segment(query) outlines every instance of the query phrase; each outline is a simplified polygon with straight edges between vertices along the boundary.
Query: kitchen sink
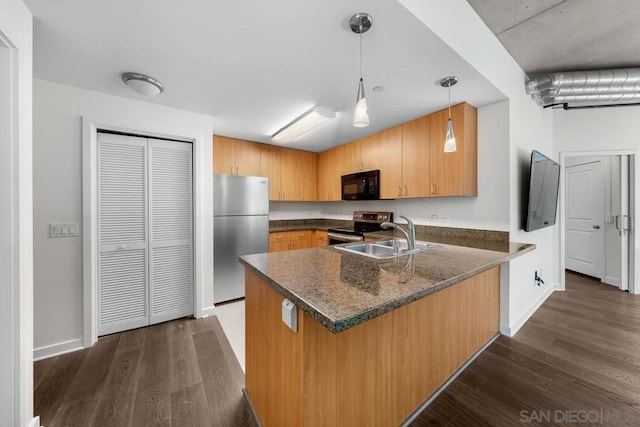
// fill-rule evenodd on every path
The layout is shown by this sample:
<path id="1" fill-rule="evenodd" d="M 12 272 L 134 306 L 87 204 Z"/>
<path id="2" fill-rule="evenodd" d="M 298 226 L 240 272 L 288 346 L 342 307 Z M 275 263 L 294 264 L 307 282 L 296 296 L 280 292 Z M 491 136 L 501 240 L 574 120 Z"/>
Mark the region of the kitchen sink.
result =
<path id="1" fill-rule="evenodd" d="M 335 246 L 335 248 L 341 250 L 378 259 L 386 259 L 398 257 L 434 249 L 442 246 L 425 242 L 416 242 L 416 248 L 410 251 L 406 241 L 401 239 L 390 239 L 381 241 L 369 242 L 362 242 L 352 243 L 341 246 Z"/>

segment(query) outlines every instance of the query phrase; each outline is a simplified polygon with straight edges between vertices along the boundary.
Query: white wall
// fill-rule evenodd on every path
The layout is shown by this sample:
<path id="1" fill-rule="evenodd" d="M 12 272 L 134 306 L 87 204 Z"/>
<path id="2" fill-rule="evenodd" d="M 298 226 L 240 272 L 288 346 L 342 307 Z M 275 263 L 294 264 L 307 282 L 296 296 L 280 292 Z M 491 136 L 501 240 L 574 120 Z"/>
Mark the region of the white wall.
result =
<path id="1" fill-rule="evenodd" d="M 554 230 L 558 226 L 527 233 L 522 230 L 522 205 L 530 152 L 533 148 L 554 157 L 553 142 L 552 115 L 551 111 L 541 109 L 527 96 L 524 90 L 526 75 L 465 0 L 452 0 L 445 2 L 434 0 L 399 0 L 402 4 L 448 45 L 503 93 L 509 99 L 509 113 L 507 126 L 509 130 L 509 175 L 504 178 L 509 180 L 509 228 L 511 241 L 536 243 L 537 249 L 510 262 L 508 270 L 508 283 L 503 283 L 501 306 L 509 308 L 501 313 L 501 330 L 507 334 L 514 334 L 551 292 L 559 279 L 558 249 L 554 245 Z M 538 288 L 534 283 L 534 271 L 542 269 L 546 285 Z"/>
<path id="2" fill-rule="evenodd" d="M 3 51 L 0 55 L 0 130 L 0 154 L 2 170 L 0 175 L 0 228 L 2 235 L 0 242 L 0 255 L 3 259 L 0 272 L 0 426 L 28 426 L 33 420 L 33 366 L 32 359 L 33 337 L 33 299 L 32 184 L 32 15 L 21 0 L 0 0 L 0 46 Z M 10 91 L 12 98 L 6 98 Z"/>
<path id="3" fill-rule="evenodd" d="M 102 123 L 141 131 L 156 135 L 195 135 L 194 153 L 196 236 L 196 278 L 201 284 L 202 308 L 208 309 L 213 306 L 212 266 L 213 229 L 211 140 L 213 117 L 179 110 L 143 102 L 34 79 L 34 190 L 35 326 L 35 347 L 41 356 L 65 350 L 78 345 L 83 336 L 83 255 L 82 234 L 72 238 L 49 238 L 49 222 L 71 222 L 82 225 L 82 116 L 90 117 Z"/>
<path id="4" fill-rule="evenodd" d="M 407 216 L 417 224 L 504 231 L 509 231 L 509 185 L 507 177 L 509 172 L 508 128 L 507 124 L 508 114 L 508 101 L 503 101 L 478 108 L 478 197 L 426 198 L 373 201 L 325 202 L 308 203 L 294 202 L 272 202 L 270 208 L 270 219 L 293 219 L 316 218 L 351 219 L 354 210 L 371 210 L 390 211 L 397 215 Z M 449 218 L 445 221 L 431 221 L 426 218 L 432 215 Z"/>
<path id="5" fill-rule="evenodd" d="M 605 108 L 574 110 L 554 110 L 554 116 L 553 135 L 556 152 L 568 155 L 573 152 L 580 153 L 592 153 L 596 155 L 603 151 L 621 151 L 638 153 L 640 146 L 640 105 L 631 107 Z M 632 211 L 640 212 L 640 173 L 636 172 L 633 178 Z M 635 278 L 630 276 L 630 292 L 640 293 L 640 274 L 635 274 Z M 632 230 L 631 237 L 632 251 L 640 255 L 640 237 Z M 636 257 L 634 271 L 640 272 L 640 257 Z M 554 238 L 559 242 L 560 238 L 559 232 Z M 636 158 L 635 165 L 639 164 Z"/>

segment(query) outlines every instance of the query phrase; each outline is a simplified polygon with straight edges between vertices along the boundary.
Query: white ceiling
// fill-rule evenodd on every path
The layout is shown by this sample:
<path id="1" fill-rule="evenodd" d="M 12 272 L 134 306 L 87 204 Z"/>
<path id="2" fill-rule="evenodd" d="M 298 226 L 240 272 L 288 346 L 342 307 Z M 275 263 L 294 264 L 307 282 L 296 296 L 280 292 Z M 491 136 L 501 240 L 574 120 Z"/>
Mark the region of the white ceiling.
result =
<path id="1" fill-rule="evenodd" d="M 640 2 L 636 0 L 467 0 L 470 4 L 527 74 L 546 72 L 575 71 L 633 67 L 640 67 Z"/>
<path id="2" fill-rule="evenodd" d="M 99 2 L 83 0 L 25 0 L 34 15 L 34 74 L 36 78 L 215 116 L 214 130 L 216 134 L 269 143 L 271 134 L 311 107 L 321 105 L 339 113 L 336 119 L 287 145 L 294 148 L 321 151 L 446 107 L 448 92 L 437 83 L 445 76 L 456 75 L 461 81 L 452 88 L 452 103 L 466 101 L 478 107 L 506 98 L 395 0 L 261 1 L 187 0 L 180 2 L 164 0 L 112 0 Z M 355 12 L 368 12 L 373 18 L 373 28 L 363 36 L 364 78 L 371 123 L 368 128 L 354 128 L 351 123 L 359 76 L 358 37 L 348 28 L 348 20 Z M 157 98 L 146 98 L 135 93 L 121 82 L 120 75 L 126 71 L 145 73 L 162 81 L 167 90 Z M 373 92 L 371 88 L 384 85 L 384 92 Z"/>

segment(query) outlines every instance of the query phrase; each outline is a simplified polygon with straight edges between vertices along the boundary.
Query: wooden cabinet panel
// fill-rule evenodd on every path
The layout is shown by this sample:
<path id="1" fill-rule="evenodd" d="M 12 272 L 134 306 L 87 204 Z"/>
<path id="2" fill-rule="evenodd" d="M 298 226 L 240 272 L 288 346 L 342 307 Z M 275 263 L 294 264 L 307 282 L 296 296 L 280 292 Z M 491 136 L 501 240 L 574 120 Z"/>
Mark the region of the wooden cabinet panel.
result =
<path id="1" fill-rule="evenodd" d="M 301 249 L 310 248 L 313 246 L 311 237 L 307 239 L 301 240 L 293 240 L 291 241 L 292 245 L 292 249 Z"/>
<path id="2" fill-rule="evenodd" d="M 235 168 L 236 164 L 235 159 L 235 140 L 233 139 L 220 136 L 213 136 L 213 171 L 217 174 L 235 174 Z"/>
<path id="3" fill-rule="evenodd" d="M 358 147 L 357 140 L 337 147 L 336 159 L 338 162 L 338 168 L 339 176 L 355 173 L 355 172 L 359 171 Z"/>
<path id="4" fill-rule="evenodd" d="M 448 110 L 443 110 L 430 115 L 430 196 L 434 197 L 447 196 L 477 196 L 477 112 L 474 107 L 466 103 L 462 103 L 451 108 L 451 114 L 456 140 L 457 152 L 445 153 L 443 148 L 448 119 Z"/>
<path id="5" fill-rule="evenodd" d="M 269 145 L 261 145 L 260 150 L 260 176 L 269 177 L 269 200 L 281 200 L 282 167 L 282 148 Z"/>
<path id="6" fill-rule="evenodd" d="M 402 127 L 399 126 L 386 130 L 380 133 L 379 144 L 380 161 L 379 165 L 380 171 L 380 197 L 383 199 L 393 199 L 402 197 L 402 154 L 403 150 L 402 143 Z"/>
<path id="7" fill-rule="evenodd" d="M 376 133 L 376 134 L 368 136 L 357 141 L 358 146 L 359 168 L 360 171 L 366 171 L 380 169 L 380 133 Z"/>
<path id="8" fill-rule="evenodd" d="M 269 252 L 276 252 L 290 250 L 291 242 L 292 241 L 286 240 L 285 241 L 269 242 Z"/>
<path id="9" fill-rule="evenodd" d="M 300 184 L 297 178 L 299 177 L 301 171 L 300 168 L 300 160 L 299 151 L 290 149 L 282 148 L 282 161 L 281 172 L 282 176 L 281 187 L 282 194 L 280 200 L 300 200 Z"/>
<path id="10" fill-rule="evenodd" d="M 328 240 L 327 231 L 321 230 L 315 230 L 314 234 L 313 245 L 315 247 L 320 246 L 324 246 L 328 244 Z"/>
<path id="11" fill-rule="evenodd" d="M 251 142 L 242 140 L 235 140 L 236 174 L 243 176 L 261 176 L 260 173 L 261 144 Z"/>
<path id="12" fill-rule="evenodd" d="M 260 176 L 260 144 L 248 141 L 240 140 L 219 136 L 213 136 L 213 165 L 214 173 L 247 176 Z"/>
<path id="13" fill-rule="evenodd" d="M 317 200 L 326 201 L 337 200 L 341 200 L 341 175 L 338 163 L 341 151 L 338 147 L 326 151 L 319 154 L 318 161 L 317 181 L 318 183 Z"/>
<path id="14" fill-rule="evenodd" d="M 300 158 L 301 168 L 299 178 L 301 185 L 301 196 L 300 200 L 305 201 L 313 201 L 317 200 L 317 173 L 318 157 L 317 153 L 308 152 L 304 151 L 300 151 Z"/>
<path id="15" fill-rule="evenodd" d="M 428 197 L 430 192 L 429 179 L 429 117 L 425 116 L 402 125 L 403 180 L 402 193 L 403 197 Z"/>
<path id="16" fill-rule="evenodd" d="M 295 230 L 297 231 L 275 232 L 269 233 L 269 252 L 274 252 L 297 249 L 309 248 L 314 246 L 313 238 L 314 234 L 313 230 Z"/>

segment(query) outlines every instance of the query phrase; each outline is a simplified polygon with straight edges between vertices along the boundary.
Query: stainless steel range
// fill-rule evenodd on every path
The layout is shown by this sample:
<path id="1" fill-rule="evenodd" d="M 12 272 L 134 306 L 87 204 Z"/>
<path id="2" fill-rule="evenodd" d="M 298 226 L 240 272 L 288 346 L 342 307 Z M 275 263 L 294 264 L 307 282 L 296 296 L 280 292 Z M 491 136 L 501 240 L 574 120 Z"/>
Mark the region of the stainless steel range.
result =
<path id="1" fill-rule="evenodd" d="M 380 224 L 388 221 L 393 222 L 393 212 L 362 211 L 354 211 L 353 216 L 354 225 L 352 229 L 342 228 L 344 229 L 328 229 L 328 237 L 330 245 L 364 240 L 364 234 L 368 232 L 373 232 L 381 230 Z"/>

